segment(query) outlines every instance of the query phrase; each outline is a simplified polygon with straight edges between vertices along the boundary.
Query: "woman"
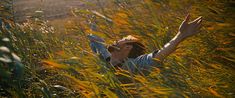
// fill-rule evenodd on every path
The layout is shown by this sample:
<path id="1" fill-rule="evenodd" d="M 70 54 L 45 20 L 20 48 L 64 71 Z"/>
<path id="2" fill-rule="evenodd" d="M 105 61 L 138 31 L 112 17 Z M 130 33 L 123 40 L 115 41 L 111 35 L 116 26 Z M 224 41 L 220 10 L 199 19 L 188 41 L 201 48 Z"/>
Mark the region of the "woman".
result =
<path id="1" fill-rule="evenodd" d="M 187 38 L 194 35 L 198 33 L 201 27 L 202 19 L 202 17 L 199 17 L 193 21 L 189 22 L 190 16 L 191 15 L 187 15 L 185 19 L 180 26 L 177 35 L 170 41 L 161 49 L 159 50 L 155 50 L 151 53 L 147 54 L 145 54 L 145 46 L 136 38 L 130 35 L 109 46 L 106 48 L 104 44 L 104 40 L 101 38 L 92 34 L 88 35 L 88 37 L 90 41 L 90 45 L 92 49 L 93 52 L 98 54 L 101 55 L 102 59 L 106 60 L 108 62 L 113 66 L 116 67 L 120 67 L 127 70 L 134 72 L 141 70 L 151 70 L 152 67 L 156 65 L 157 67 L 156 63 L 159 62 L 163 61 L 166 57 L 176 50 L 176 47 L 183 41 Z"/>

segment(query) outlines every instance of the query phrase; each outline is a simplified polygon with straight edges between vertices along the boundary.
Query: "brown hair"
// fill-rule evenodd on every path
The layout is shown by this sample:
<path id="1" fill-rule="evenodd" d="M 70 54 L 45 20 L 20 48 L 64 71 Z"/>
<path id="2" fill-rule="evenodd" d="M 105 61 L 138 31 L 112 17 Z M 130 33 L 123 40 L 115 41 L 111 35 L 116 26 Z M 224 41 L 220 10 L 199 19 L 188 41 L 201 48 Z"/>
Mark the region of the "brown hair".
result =
<path id="1" fill-rule="evenodd" d="M 139 56 L 144 54 L 146 49 L 145 50 L 145 46 L 141 43 L 139 42 L 129 42 L 131 43 L 126 43 L 126 44 L 134 46 L 133 47 L 128 55 L 128 58 L 137 58 Z"/>

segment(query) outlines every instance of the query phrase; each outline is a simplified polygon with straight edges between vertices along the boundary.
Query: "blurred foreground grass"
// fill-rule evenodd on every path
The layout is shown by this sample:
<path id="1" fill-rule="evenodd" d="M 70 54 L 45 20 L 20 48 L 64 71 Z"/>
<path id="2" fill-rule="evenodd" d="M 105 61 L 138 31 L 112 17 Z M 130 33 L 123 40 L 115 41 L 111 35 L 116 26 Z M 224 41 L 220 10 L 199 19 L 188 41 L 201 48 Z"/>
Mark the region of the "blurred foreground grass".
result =
<path id="1" fill-rule="evenodd" d="M 55 97 L 118 97 L 122 98 L 129 97 L 183 97 L 234 97 L 235 87 L 235 51 L 235 40 L 234 42 L 235 33 L 234 20 L 235 2 L 231 0 L 224 1 L 218 0 L 211 0 L 207 1 L 201 0 L 179 0 L 181 1 L 171 0 L 116 0 L 107 3 L 107 6 L 102 6 L 98 1 L 98 9 L 95 11 L 91 9 L 87 10 L 77 9 L 72 10 L 72 13 L 76 18 L 64 24 L 66 28 L 65 32 L 58 33 L 56 29 L 48 25 L 48 22 L 40 20 L 30 20 L 20 25 L 12 23 L 4 18 L 6 23 L 12 24 L 11 28 L 5 27 L 3 23 L 1 30 L 1 36 L 9 38 L 12 44 L 12 50 L 21 57 L 22 62 L 25 66 L 25 73 L 19 83 L 20 87 L 13 89 L 5 84 L 1 84 L 1 96 L 10 97 L 44 97 L 48 98 Z M 137 36 L 144 42 L 148 49 L 148 52 L 152 52 L 155 49 L 160 49 L 166 43 L 176 34 L 179 25 L 187 13 L 191 14 L 193 19 L 203 15 L 203 27 L 200 34 L 185 41 L 180 45 L 178 50 L 171 55 L 162 63 L 160 68 L 154 68 L 153 71 L 146 75 L 140 73 L 134 74 L 124 70 L 116 70 L 107 68 L 107 64 L 101 61 L 98 57 L 91 53 L 86 34 L 93 33 L 103 37 L 109 43 L 129 34 Z M 1 67 L 6 65 L 1 63 Z"/>

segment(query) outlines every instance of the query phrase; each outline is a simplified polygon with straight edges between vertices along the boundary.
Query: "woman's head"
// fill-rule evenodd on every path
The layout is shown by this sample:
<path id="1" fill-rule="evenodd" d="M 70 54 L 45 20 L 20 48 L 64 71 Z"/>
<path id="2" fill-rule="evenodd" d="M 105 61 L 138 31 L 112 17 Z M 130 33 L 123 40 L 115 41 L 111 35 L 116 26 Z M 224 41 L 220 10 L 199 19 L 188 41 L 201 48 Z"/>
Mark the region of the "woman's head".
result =
<path id="1" fill-rule="evenodd" d="M 110 63 L 115 66 L 116 65 L 121 64 L 119 63 L 123 63 L 126 58 L 135 58 L 145 53 L 145 46 L 141 43 L 140 43 L 138 39 L 130 35 L 126 37 L 125 37 L 122 39 L 116 42 L 110 46 L 109 45 L 108 50 L 111 54 L 111 56 Z"/>

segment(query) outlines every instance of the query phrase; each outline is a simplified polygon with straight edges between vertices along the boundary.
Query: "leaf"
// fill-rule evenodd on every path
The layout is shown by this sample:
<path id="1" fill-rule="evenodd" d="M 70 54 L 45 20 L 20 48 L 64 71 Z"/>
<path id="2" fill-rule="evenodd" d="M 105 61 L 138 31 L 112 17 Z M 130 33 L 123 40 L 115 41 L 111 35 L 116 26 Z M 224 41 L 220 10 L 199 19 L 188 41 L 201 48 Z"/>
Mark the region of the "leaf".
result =
<path id="1" fill-rule="evenodd" d="M 82 94 L 83 95 L 87 97 L 91 97 L 94 96 L 94 93 L 98 93 L 97 89 L 98 91 L 98 87 L 93 84 L 92 82 L 86 81 L 82 81 L 78 79 L 77 79 L 74 77 L 68 74 L 62 74 L 67 77 L 73 81 L 76 82 L 76 86 L 75 84 L 74 86 L 80 89 Z"/>
<path id="2" fill-rule="evenodd" d="M 54 85 L 53 87 L 63 90 L 69 90 L 69 89 L 63 86 L 59 85 Z"/>
<path id="3" fill-rule="evenodd" d="M 235 59 L 233 59 L 223 56 L 219 56 L 222 58 L 232 62 L 235 62 Z"/>
<path id="4" fill-rule="evenodd" d="M 209 92 L 218 97 L 223 98 L 223 96 L 219 94 L 214 90 L 210 87 L 208 88 Z"/>
<path id="5" fill-rule="evenodd" d="M 146 78 L 142 76 L 138 75 L 135 75 L 134 79 L 142 83 L 143 83 L 143 84 L 148 82 Z"/>
<path id="6" fill-rule="evenodd" d="M 44 98 L 52 98 L 51 94 L 48 88 L 43 87 L 40 89 L 43 94 Z"/>
<path id="7" fill-rule="evenodd" d="M 6 53 L 10 53 L 10 52 L 9 48 L 5 47 L 6 46 L 1 46 L 0 48 L 0 52 Z"/>
<path id="8" fill-rule="evenodd" d="M 133 83 L 130 83 L 126 84 L 120 84 L 120 86 L 124 87 L 129 86 L 127 87 L 131 86 L 135 86 L 135 84 Z"/>
<path id="9" fill-rule="evenodd" d="M 223 67 L 219 64 L 209 64 L 209 66 L 211 66 L 213 68 L 217 69 L 221 69 Z"/>
<path id="10" fill-rule="evenodd" d="M 107 88 L 104 90 L 103 91 L 105 95 L 107 95 L 108 98 L 118 98 L 118 96 Z"/>
<path id="11" fill-rule="evenodd" d="M 59 64 L 53 61 L 47 60 L 46 60 L 41 61 L 45 64 L 43 65 L 48 65 L 54 68 L 68 69 L 70 67 L 68 66 L 64 66 L 66 65 Z"/>
<path id="12" fill-rule="evenodd" d="M 212 13 L 216 14 L 220 14 L 219 13 L 217 10 L 210 7 L 208 8 Z"/>
<path id="13" fill-rule="evenodd" d="M 0 67 L 0 80 L 3 79 L 9 79 L 11 77 L 12 73 L 8 71 L 7 72 L 4 68 L 3 70 L 1 66 Z"/>
<path id="14" fill-rule="evenodd" d="M 118 72 L 114 74 L 116 75 L 120 75 L 125 76 L 129 78 L 131 78 L 131 76 L 127 74 L 121 72 Z"/>

